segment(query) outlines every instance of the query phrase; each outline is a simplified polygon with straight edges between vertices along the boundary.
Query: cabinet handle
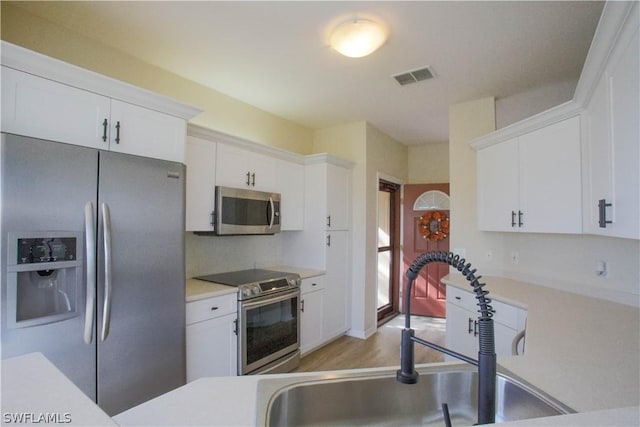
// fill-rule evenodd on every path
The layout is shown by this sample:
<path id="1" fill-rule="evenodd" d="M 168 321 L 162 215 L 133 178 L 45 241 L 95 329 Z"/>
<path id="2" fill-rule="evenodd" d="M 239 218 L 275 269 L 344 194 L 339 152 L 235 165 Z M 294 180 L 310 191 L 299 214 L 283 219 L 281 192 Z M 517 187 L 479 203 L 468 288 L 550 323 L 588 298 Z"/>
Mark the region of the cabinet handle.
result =
<path id="1" fill-rule="evenodd" d="M 234 331 L 233 331 L 235 335 L 238 335 L 238 319 L 235 319 L 234 322 Z"/>
<path id="2" fill-rule="evenodd" d="M 329 248 L 331 245 L 331 236 L 329 235 L 327 235 L 327 241 L 326 243 Z"/>
<path id="3" fill-rule="evenodd" d="M 329 214 L 327 217 L 327 227 L 331 227 L 331 217 Z"/>
<path id="4" fill-rule="evenodd" d="M 250 177 L 251 175 L 249 171 L 246 174 L 247 179 L 246 181 L 246 185 L 249 186 L 250 186 Z"/>
<path id="5" fill-rule="evenodd" d="M 599 217 L 599 221 L 598 221 L 600 229 L 601 228 L 606 228 L 606 225 L 612 223 L 612 221 L 606 219 L 606 209 L 607 207 L 611 207 L 613 205 L 610 203 L 606 203 L 606 199 L 600 199 L 598 202 Z"/>
<path id="6" fill-rule="evenodd" d="M 116 124 L 115 129 L 116 127 L 116 136 L 115 140 L 116 144 L 119 144 L 120 140 L 120 128 L 121 126 L 119 120 Z"/>
<path id="7" fill-rule="evenodd" d="M 461 300 L 461 297 L 460 296 L 456 296 L 455 299 L 457 300 Z"/>
<path id="8" fill-rule="evenodd" d="M 468 334 L 472 333 L 473 331 L 472 327 L 473 321 L 473 319 L 472 318 L 468 318 Z"/>
<path id="9" fill-rule="evenodd" d="M 103 142 L 106 142 L 107 140 L 107 132 L 108 122 L 106 118 L 105 118 L 102 124 L 103 128 L 103 134 L 102 138 Z"/>
<path id="10" fill-rule="evenodd" d="M 212 306 L 210 310 L 213 311 L 217 310 L 220 308 L 216 306 Z"/>
<path id="11" fill-rule="evenodd" d="M 301 301 L 301 312 L 304 312 L 304 302 L 305 302 L 303 298 Z"/>
<path id="12" fill-rule="evenodd" d="M 517 226 L 516 225 L 515 219 L 516 213 L 515 211 L 511 211 L 511 226 L 513 227 Z"/>
<path id="13" fill-rule="evenodd" d="M 478 321 L 474 321 L 473 333 L 474 337 L 478 335 L 478 329 L 477 331 Z"/>
<path id="14" fill-rule="evenodd" d="M 519 210 L 518 213 L 518 226 L 521 227 L 524 225 L 522 220 L 524 215 L 522 211 Z"/>
<path id="15" fill-rule="evenodd" d="M 255 173 L 252 173 L 251 176 L 251 186 L 254 186 L 255 188 Z"/>

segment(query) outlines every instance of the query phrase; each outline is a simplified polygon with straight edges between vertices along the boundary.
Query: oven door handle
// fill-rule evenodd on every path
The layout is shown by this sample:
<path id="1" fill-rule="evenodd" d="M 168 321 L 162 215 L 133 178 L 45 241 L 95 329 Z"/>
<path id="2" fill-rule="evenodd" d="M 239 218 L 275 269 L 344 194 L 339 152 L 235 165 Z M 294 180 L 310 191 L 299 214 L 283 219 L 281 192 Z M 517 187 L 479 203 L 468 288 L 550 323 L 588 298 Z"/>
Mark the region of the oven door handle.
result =
<path id="1" fill-rule="evenodd" d="M 300 289 L 294 289 L 294 290 L 282 292 L 275 295 L 253 298 L 255 299 L 246 300 L 242 302 L 242 309 L 247 310 L 260 306 L 286 300 L 296 296 L 300 297 Z"/>

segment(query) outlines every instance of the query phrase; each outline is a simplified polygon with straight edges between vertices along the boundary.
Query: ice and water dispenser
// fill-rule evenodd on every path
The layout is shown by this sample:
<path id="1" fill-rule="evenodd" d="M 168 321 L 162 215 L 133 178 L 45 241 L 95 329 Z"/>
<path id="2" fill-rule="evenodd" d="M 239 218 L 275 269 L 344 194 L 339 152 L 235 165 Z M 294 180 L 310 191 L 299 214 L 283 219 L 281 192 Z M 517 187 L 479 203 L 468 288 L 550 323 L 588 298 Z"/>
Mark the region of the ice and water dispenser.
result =
<path id="1" fill-rule="evenodd" d="M 83 273 L 82 244 L 82 233 L 70 232 L 38 232 L 34 233 L 9 233 L 7 272 L 7 306 L 8 328 L 27 327 L 55 322 L 80 315 L 79 306 L 81 295 Z"/>

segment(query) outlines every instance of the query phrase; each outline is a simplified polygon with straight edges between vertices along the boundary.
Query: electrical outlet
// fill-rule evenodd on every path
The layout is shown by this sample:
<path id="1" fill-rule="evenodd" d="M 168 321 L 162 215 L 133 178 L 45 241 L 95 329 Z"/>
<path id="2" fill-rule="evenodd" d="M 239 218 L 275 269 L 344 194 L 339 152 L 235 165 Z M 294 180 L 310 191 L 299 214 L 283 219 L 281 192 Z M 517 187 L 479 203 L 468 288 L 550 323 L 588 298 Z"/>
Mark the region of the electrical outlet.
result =
<path id="1" fill-rule="evenodd" d="M 514 264 L 518 264 L 519 262 L 519 255 L 518 251 L 512 251 L 511 254 L 510 258 L 512 263 Z"/>

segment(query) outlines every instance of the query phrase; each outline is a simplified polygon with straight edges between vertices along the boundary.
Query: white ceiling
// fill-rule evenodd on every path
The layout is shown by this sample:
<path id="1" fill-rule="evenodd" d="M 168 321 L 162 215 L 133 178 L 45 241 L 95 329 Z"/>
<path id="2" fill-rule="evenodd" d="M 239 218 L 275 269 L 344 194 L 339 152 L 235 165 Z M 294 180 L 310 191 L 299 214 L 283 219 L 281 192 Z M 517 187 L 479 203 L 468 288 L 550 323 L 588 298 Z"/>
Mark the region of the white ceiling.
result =
<path id="1" fill-rule="evenodd" d="M 365 120 L 397 140 L 408 145 L 448 140 L 448 108 L 450 104 L 495 95 L 499 104 L 504 99 L 502 125 L 569 99 L 577 81 L 602 9 L 602 2 L 491 2 L 441 2 L 421 1 L 361 2 L 335 1 L 244 2 L 183 1 L 163 2 L 24 2 L 20 7 L 152 64 L 294 122 L 316 129 Z M 328 35 L 333 25 L 355 16 L 381 19 L 389 26 L 390 36 L 385 45 L 371 56 L 357 59 L 343 57 L 327 46 Z M 435 71 L 436 79 L 401 87 L 390 76 L 429 65 Z"/>

